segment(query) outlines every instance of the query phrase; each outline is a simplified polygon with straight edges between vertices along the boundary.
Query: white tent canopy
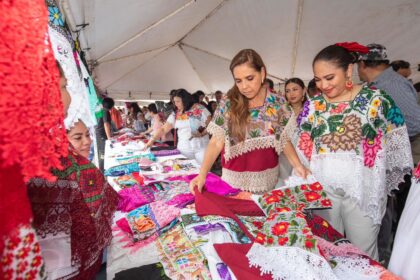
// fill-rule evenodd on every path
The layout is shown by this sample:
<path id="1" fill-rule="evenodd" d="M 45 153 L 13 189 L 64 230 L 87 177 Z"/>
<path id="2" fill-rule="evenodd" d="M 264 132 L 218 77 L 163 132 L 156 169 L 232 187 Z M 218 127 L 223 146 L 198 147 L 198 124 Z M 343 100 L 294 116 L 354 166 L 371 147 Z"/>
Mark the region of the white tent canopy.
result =
<path id="1" fill-rule="evenodd" d="M 390 60 L 402 59 L 410 62 L 413 67 L 413 80 L 420 80 L 416 65 L 420 62 L 420 0 L 414 0 L 279 0 L 126 0 L 122 1 L 100 0 L 62 0 L 61 4 L 71 29 L 78 30 L 77 24 L 89 23 L 79 32 L 82 49 L 86 49 L 86 56 L 93 69 L 95 80 L 99 87 L 115 99 L 159 99 L 167 99 L 170 89 L 184 88 L 192 92 L 199 90 L 209 93 L 218 90 L 226 91 L 234 84 L 229 69 L 230 60 L 240 49 L 253 48 L 262 56 L 267 66 L 269 76 L 276 84 L 295 75 L 307 81 L 313 77 L 311 62 L 317 52 L 329 44 L 345 41 L 357 41 L 363 44 L 375 42 L 386 46 Z"/>

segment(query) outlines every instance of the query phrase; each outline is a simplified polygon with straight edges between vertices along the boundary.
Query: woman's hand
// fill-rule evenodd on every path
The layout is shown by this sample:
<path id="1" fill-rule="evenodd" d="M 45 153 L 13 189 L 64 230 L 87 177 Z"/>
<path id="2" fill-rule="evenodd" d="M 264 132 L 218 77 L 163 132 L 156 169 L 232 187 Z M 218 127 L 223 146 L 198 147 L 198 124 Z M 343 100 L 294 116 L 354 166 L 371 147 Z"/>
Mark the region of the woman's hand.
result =
<path id="1" fill-rule="evenodd" d="M 301 164 L 299 165 L 298 166 L 294 168 L 294 172 L 296 175 L 305 179 L 307 178 L 307 176 L 311 174 L 311 171 Z"/>
<path id="2" fill-rule="evenodd" d="M 143 147 L 143 151 L 145 151 L 150 148 L 151 148 L 154 142 L 151 138 L 146 144 L 144 148 Z"/>
<path id="3" fill-rule="evenodd" d="M 199 192 L 202 192 L 202 190 L 204 186 L 206 178 L 207 177 L 200 174 L 199 174 L 191 181 L 189 186 L 190 188 L 190 192 L 194 194 L 194 190 L 196 186 L 197 187 Z"/>

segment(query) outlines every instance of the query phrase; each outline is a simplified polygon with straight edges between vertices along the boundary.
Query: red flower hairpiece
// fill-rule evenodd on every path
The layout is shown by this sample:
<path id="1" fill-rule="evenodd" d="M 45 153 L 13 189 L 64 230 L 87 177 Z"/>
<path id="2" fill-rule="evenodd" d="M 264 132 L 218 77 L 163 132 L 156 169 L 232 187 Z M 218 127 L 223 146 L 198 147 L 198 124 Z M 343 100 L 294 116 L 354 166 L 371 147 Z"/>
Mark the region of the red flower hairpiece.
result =
<path id="1" fill-rule="evenodd" d="M 360 43 L 354 42 L 343 42 L 341 43 L 337 43 L 334 45 L 340 46 L 351 52 L 355 52 L 363 54 L 365 54 L 369 52 L 369 48 L 368 48 L 365 46 L 358 44 Z"/>

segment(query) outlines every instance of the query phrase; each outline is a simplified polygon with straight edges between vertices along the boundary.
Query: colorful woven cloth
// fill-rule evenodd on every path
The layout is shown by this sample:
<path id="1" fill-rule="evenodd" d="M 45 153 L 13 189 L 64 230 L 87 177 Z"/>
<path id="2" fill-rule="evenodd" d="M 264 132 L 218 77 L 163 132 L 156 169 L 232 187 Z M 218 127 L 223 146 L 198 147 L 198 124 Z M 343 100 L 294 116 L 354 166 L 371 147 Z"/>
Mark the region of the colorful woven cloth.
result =
<path id="1" fill-rule="evenodd" d="M 168 205 L 164 202 L 160 201 L 157 201 L 138 208 L 128 213 L 126 217 L 132 233 L 133 233 L 133 240 L 137 241 L 145 239 L 151 236 L 156 233 L 160 234 L 163 228 L 168 225 L 173 221 L 179 216 L 180 210 L 174 206 Z"/>
<path id="2" fill-rule="evenodd" d="M 71 266 L 78 269 L 70 276 L 85 279 L 96 274 L 101 262 L 103 249 L 110 243 L 112 236 L 111 228 L 113 214 L 116 208 L 118 198 L 116 192 L 108 184 L 99 169 L 85 158 L 77 154 L 74 149 L 70 148 L 68 157 L 62 159 L 63 170 L 53 170 L 53 174 L 59 179 L 53 183 L 48 182 L 41 178 L 33 178 L 27 186 L 34 217 L 34 226 L 39 236 L 48 239 L 55 236 L 59 233 L 64 233 L 70 235 L 71 245 Z"/>
<path id="3" fill-rule="evenodd" d="M 197 279 L 210 280 L 211 278 L 210 272 L 205 264 L 205 259 L 198 249 L 194 247 L 183 230 L 182 226 L 178 224 L 167 232 L 158 238 L 157 246 L 158 246 L 160 260 L 165 270 L 165 274 L 169 276 L 172 279 L 184 280 L 193 279 Z"/>

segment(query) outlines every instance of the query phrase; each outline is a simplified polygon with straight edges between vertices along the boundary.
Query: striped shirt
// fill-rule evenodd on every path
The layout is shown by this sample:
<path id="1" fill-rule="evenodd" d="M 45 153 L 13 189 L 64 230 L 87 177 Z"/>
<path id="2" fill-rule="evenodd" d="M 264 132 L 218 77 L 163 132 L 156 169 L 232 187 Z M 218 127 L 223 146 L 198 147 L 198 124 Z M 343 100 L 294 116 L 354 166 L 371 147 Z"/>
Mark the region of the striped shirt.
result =
<path id="1" fill-rule="evenodd" d="M 420 133 L 420 107 L 418 104 L 418 98 L 417 93 L 411 82 L 394 71 L 391 66 L 389 67 L 379 75 L 370 85 L 382 90 L 383 90 L 392 97 L 396 104 L 400 109 L 404 117 L 408 131 L 409 136 L 411 137 L 415 136 Z"/>

